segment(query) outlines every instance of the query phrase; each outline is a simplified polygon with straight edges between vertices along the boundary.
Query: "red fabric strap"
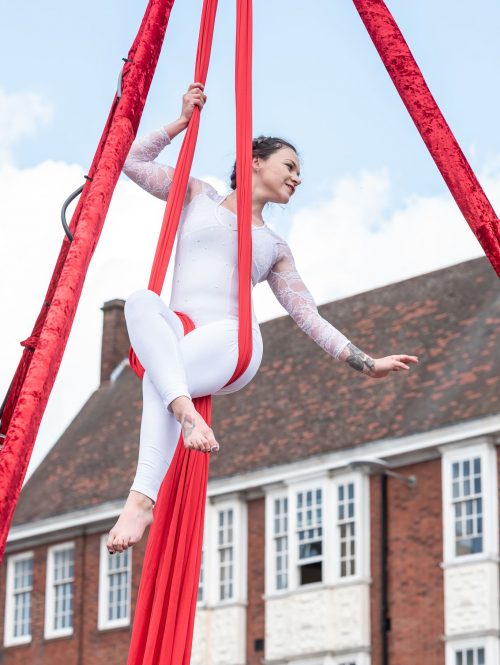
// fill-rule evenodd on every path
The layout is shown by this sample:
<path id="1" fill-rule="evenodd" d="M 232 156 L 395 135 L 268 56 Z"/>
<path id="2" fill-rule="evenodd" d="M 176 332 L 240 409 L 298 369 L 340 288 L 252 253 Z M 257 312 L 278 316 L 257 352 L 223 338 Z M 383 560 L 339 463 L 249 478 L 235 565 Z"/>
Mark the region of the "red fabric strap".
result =
<path id="1" fill-rule="evenodd" d="M 125 64 L 123 78 L 122 95 L 119 101 L 115 96 L 103 134 L 95 155 L 89 174 L 93 179 L 86 183 L 70 225 L 74 238 L 73 243 L 64 240 L 42 309 L 31 336 L 38 338 L 34 352 L 26 348 L 13 381 L 2 419 L 2 433 L 6 434 L 0 453 L 0 557 L 3 553 L 13 513 L 26 472 L 36 436 L 65 348 L 90 260 L 99 238 L 113 191 L 136 132 L 154 72 L 174 0 L 150 0 L 137 36 L 128 55 L 133 62 Z"/>
<path id="2" fill-rule="evenodd" d="M 168 472 L 162 484 L 154 511 L 154 521 L 149 534 L 135 614 L 128 665 L 189 665 L 190 659 L 199 580 L 208 471 L 208 455 L 186 450 L 181 436 Z M 235 380 L 247 367 L 252 353 L 251 284 L 251 207 L 252 165 L 251 51 L 252 25 L 250 0 L 238 0 L 237 12 L 236 83 L 237 117 L 237 191 L 239 306 L 239 361 L 229 383 Z M 195 110 L 182 146 L 167 204 L 150 280 L 149 288 L 160 294 L 182 210 L 199 124 L 199 111 Z M 204 0 L 194 80 L 205 82 L 208 67 L 217 0 Z M 207 423 L 211 425 L 211 397 L 194 399 L 195 407 Z M 185 314 L 177 313 L 183 322 L 185 335 L 195 327 Z M 139 376 L 144 372 L 132 350 L 131 363 Z"/>
<path id="3" fill-rule="evenodd" d="M 500 277 L 500 223 L 498 218 L 434 99 L 412 54 L 401 32 L 383 0 L 353 0 L 355 5 L 376 48 L 392 80 L 459 208 L 482 246 L 493 267 Z"/>

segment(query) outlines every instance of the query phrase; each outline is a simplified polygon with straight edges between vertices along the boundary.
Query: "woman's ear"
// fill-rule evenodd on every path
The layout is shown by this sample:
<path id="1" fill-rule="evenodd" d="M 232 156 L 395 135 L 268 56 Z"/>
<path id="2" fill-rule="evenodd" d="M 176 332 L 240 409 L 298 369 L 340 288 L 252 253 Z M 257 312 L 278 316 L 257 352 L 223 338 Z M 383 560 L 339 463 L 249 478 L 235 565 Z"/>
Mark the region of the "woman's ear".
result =
<path id="1" fill-rule="evenodd" d="M 255 172 L 259 171 L 261 167 L 261 161 L 259 157 L 253 157 L 252 160 L 252 167 Z"/>

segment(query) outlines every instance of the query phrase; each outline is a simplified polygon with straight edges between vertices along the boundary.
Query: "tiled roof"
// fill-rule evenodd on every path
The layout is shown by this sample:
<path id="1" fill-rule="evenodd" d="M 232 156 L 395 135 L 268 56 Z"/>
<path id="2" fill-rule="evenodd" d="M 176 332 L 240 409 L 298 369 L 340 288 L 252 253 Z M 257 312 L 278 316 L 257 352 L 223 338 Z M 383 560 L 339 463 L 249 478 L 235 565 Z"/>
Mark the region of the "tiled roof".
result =
<path id="1" fill-rule="evenodd" d="M 213 399 L 213 427 L 222 449 L 211 463 L 211 478 L 222 477 L 283 463 L 384 438 L 398 437 L 500 413 L 500 282 L 486 259 L 480 258 L 320 306 L 320 312 L 348 336 L 356 346 L 376 357 L 396 353 L 408 353 L 420 356 L 420 365 L 408 373 L 393 374 L 385 380 L 372 380 L 335 361 L 303 334 L 288 316 L 261 325 L 265 348 L 262 366 L 255 380 L 240 393 Z M 112 384 L 106 384 L 95 392 L 30 479 L 22 493 L 14 518 L 16 525 L 125 497 L 132 481 L 137 455 L 142 386 L 127 367 Z"/>

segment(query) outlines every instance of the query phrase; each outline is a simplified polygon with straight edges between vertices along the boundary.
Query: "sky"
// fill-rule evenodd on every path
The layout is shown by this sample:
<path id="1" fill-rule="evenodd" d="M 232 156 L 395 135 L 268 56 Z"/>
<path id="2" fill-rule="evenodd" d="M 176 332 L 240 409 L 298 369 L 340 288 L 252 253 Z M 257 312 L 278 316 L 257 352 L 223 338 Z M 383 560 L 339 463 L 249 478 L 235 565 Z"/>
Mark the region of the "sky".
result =
<path id="1" fill-rule="evenodd" d="M 265 211 L 266 221 L 288 240 L 305 283 L 320 304 L 482 255 L 482 250 L 460 214 L 383 67 L 351 0 L 254 0 L 254 132 L 282 136 L 298 146 L 303 182 L 288 207 L 271 206 Z M 62 201 L 81 184 L 91 162 L 116 88 L 118 73 L 139 26 L 146 4 L 145 0 L 88 0 L 84 6 L 47 0 L 43 3 L 4 3 L 0 28 L 0 207 L 0 294 L 3 318 L 0 334 L 0 395 L 5 394 L 20 357 L 19 342 L 29 336 L 50 279 L 64 234 L 59 220 Z M 497 37 L 500 13 L 498 0 L 421 0 L 417 3 L 389 0 L 388 4 L 446 118 L 495 208 L 500 209 L 500 134 L 498 130 L 500 42 Z M 30 471 L 37 465 L 98 385 L 103 302 L 124 297 L 147 284 L 164 205 L 121 176 L 104 229 L 90 267 L 68 346 L 36 443 Z M 203 115 L 193 172 L 225 191 L 234 158 L 234 2 L 220 0 L 212 56 L 206 88 L 208 99 Z M 179 114 L 182 94 L 192 80 L 201 5 L 200 0 L 175 0 L 161 57 L 139 129 L 139 135 L 174 120 Z M 254 306 L 261 322 L 284 313 L 265 283 L 254 289 Z M 174 164 L 181 141 L 177 138 L 159 159 Z M 376 357 L 396 352 L 389 349 L 363 349 Z M 344 332 L 356 343 L 355 330 Z M 168 279 L 164 294 L 168 302 Z"/>

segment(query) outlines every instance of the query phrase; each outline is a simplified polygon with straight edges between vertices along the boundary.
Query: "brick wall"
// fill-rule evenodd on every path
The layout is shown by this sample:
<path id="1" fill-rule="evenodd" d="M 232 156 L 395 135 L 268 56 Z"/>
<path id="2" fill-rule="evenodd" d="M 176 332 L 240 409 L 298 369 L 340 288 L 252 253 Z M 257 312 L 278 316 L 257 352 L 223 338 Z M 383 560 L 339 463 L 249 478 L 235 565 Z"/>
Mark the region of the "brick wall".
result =
<path id="1" fill-rule="evenodd" d="M 0 583 L 0 665 L 48 664 L 53 665 L 123 665 L 126 661 L 130 637 L 130 627 L 101 630 L 97 628 L 100 543 L 100 534 L 93 534 L 60 541 L 65 542 L 71 540 L 75 545 L 75 570 L 73 636 L 48 639 L 44 639 L 45 593 L 47 545 L 29 549 L 34 551 L 34 572 L 32 602 L 32 642 L 26 645 L 4 647 L 4 615 L 7 554 L 1 570 Z M 133 550 L 132 563 L 132 607 L 135 607 L 146 540 L 144 538 Z"/>
<path id="2" fill-rule="evenodd" d="M 246 649 L 247 657 L 247 665 L 260 665 L 264 656 L 263 643 L 265 632 L 265 605 L 263 597 L 265 590 L 265 498 L 248 501 L 248 595 Z M 258 641 L 262 641 L 257 646 L 263 650 L 256 650 L 256 645 Z"/>
<path id="3" fill-rule="evenodd" d="M 388 478 L 388 554 L 389 576 L 388 582 L 390 627 L 389 638 L 389 661 L 398 665 L 413 665 L 418 662 L 428 665 L 442 665 L 444 661 L 444 645 L 442 639 L 444 627 L 443 573 L 440 565 L 442 561 L 441 474 L 441 464 L 440 459 L 398 469 L 403 475 L 417 475 L 417 487 L 410 488 L 394 479 Z M 372 571 L 373 583 L 371 592 L 373 665 L 380 665 L 380 625 L 379 621 L 380 593 L 380 478 L 374 477 L 371 481 L 372 521 Z"/>

